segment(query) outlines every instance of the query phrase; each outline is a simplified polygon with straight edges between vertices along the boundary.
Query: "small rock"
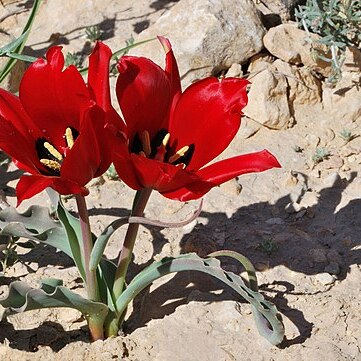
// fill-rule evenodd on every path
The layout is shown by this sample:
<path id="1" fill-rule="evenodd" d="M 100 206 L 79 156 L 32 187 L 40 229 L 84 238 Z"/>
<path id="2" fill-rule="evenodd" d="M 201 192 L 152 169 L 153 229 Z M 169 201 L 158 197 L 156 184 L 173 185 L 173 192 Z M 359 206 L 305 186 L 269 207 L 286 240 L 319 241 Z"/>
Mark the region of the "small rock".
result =
<path id="1" fill-rule="evenodd" d="M 269 270 L 269 262 L 256 262 L 255 265 L 254 264 L 256 270 L 262 272 L 267 270 L 268 268 Z"/>
<path id="2" fill-rule="evenodd" d="M 339 274 L 341 270 L 339 264 L 335 262 L 333 262 L 331 263 L 325 267 L 324 271 L 332 275 L 337 275 Z"/>
<path id="3" fill-rule="evenodd" d="M 314 55 L 315 42 L 311 43 L 305 39 L 310 37 L 317 41 L 320 36 L 313 34 L 309 34 L 305 31 L 298 28 L 296 24 L 287 23 L 271 28 L 264 37 L 264 46 L 271 54 L 285 62 L 297 65 L 301 65 L 302 64 L 310 68 L 327 77 L 331 71 L 331 67 L 329 62 L 324 61 L 320 58 L 315 59 Z M 323 45 L 319 45 L 318 50 L 325 53 L 326 49 Z"/>
<path id="4" fill-rule="evenodd" d="M 251 79 L 252 83 L 248 96 L 250 100 L 244 110 L 244 114 L 248 117 L 258 122 L 271 129 L 283 129 L 288 127 L 292 116 L 287 97 L 287 91 L 288 85 L 285 77 L 276 73 L 270 68 L 270 67 L 258 73 Z"/>
<path id="5" fill-rule="evenodd" d="M 285 211 L 290 214 L 296 213 L 299 212 L 304 209 L 299 203 L 293 202 L 292 203 L 288 203 L 285 207 Z"/>
<path id="6" fill-rule="evenodd" d="M 344 164 L 343 160 L 340 156 L 336 155 L 333 155 L 328 158 L 328 159 L 323 161 L 322 164 L 322 168 L 325 169 L 340 169 L 343 165 Z"/>
<path id="7" fill-rule="evenodd" d="M 228 70 L 226 74 L 226 77 L 242 77 L 243 75 L 242 66 L 238 63 L 234 63 Z"/>
<path id="8" fill-rule="evenodd" d="M 321 173 L 319 169 L 313 169 L 309 174 L 311 177 L 320 178 Z"/>
<path id="9" fill-rule="evenodd" d="M 315 278 L 319 282 L 324 286 L 333 284 L 335 282 L 335 278 L 331 275 L 330 274 L 325 272 L 326 273 L 323 273 L 317 274 Z"/>
<path id="10" fill-rule="evenodd" d="M 263 38 L 265 31 L 256 8 L 251 0 L 226 0 L 218 1 L 200 0 L 196 1 L 190 0 L 178 1 L 152 25 L 140 33 L 135 40 L 139 41 L 149 39 L 161 34 L 166 35 L 172 43 L 176 55 L 180 73 L 184 75 L 183 83 L 188 84 L 197 79 L 204 77 L 211 71 L 220 68 L 220 70 L 229 68 L 233 63 L 243 63 L 256 54 L 263 48 Z M 132 49 L 131 54 L 148 57 L 158 64 L 164 64 L 164 52 L 152 42 L 145 44 L 141 47 Z"/>
<path id="11" fill-rule="evenodd" d="M 296 219 L 300 219 L 307 213 L 307 209 L 303 209 L 297 213 L 295 217 Z"/>
<path id="12" fill-rule="evenodd" d="M 274 60 L 274 58 L 268 54 L 264 53 L 260 53 L 251 57 L 249 61 L 248 72 L 252 74 L 258 73 L 264 70 L 269 67 L 269 63 L 270 65 Z"/>
<path id="13" fill-rule="evenodd" d="M 330 187 L 336 186 L 341 180 L 341 179 L 338 173 L 337 172 L 333 172 L 324 179 L 323 182 L 325 186 Z"/>

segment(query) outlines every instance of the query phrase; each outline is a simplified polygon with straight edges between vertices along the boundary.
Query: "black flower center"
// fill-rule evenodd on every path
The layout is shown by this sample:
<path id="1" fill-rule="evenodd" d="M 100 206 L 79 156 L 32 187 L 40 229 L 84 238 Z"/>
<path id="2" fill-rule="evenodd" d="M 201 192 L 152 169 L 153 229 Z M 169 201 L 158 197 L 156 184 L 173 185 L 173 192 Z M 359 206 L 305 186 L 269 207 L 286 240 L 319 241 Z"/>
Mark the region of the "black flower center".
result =
<path id="1" fill-rule="evenodd" d="M 61 165 L 65 157 L 65 154 L 61 152 L 53 145 L 44 138 L 37 138 L 35 145 L 38 157 L 41 164 L 44 165 L 47 170 L 46 174 L 60 176 L 60 171 Z M 75 141 L 79 134 L 79 133 L 75 128 L 67 127 L 64 135 L 66 147 L 70 149 L 73 147 Z"/>
<path id="2" fill-rule="evenodd" d="M 148 158 L 166 162 L 174 165 L 178 165 L 184 168 L 190 163 L 195 147 L 193 143 L 176 150 L 176 146 L 170 146 L 169 141 L 170 135 L 167 130 L 162 129 L 151 139 L 148 131 L 138 132 L 135 135 L 130 150 L 131 152 Z"/>

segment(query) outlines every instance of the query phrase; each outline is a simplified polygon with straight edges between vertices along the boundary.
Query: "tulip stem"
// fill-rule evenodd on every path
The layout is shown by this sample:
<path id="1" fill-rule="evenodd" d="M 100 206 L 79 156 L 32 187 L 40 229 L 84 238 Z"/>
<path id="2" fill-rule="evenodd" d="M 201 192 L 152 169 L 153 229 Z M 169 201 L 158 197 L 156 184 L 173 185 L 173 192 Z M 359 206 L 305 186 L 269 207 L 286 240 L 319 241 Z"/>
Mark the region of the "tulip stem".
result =
<path id="1" fill-rule="evenodd" d="M 113 291 L 113 295 L 115 300 L 120 296 L 123 291 L 125 283 L 125 279 L 127 272 L 132 256 L 134 246 L 139 227 L 139 224 L 133 223 L 129 224 L 120 255 L 118 261 L 117 268 L 114 280 Z M 136 193 L 134 200 L 132 209 L 131 216 L 142 216 L 148 200 L 151 194 L 152 188 L 144 188 Z"/>
<path id="2" fill-rule="evenodd" d="M 89 300 L 98 301 L 99 299 L 98 290 L 96 276 L 96 272 L 90 270 L 89 264 L 90 256 L 93 245 L 90 226 L 88 212 L 85 199 L 83 196 L 77 194 L 76 199 L 78 210 L 80 222 L 82 236 L 83 248 L 84 264 L 86 279 L 86 284 L 88 296 Z"/>

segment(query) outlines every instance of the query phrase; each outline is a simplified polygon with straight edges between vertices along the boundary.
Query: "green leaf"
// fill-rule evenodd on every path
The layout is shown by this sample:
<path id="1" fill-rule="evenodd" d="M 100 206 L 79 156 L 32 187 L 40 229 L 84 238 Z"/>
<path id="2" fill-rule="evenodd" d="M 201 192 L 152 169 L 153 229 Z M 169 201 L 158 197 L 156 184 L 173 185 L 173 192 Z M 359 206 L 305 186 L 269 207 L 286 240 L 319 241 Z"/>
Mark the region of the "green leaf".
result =
<path id="1" fill-rule="evenodd" d="M 109 224 L 103 231 L 96 240 L 92 249 L 90 259 L 89 266 L 91 271 L 95 270 L 98 266 L 100 261 L 103 256 L 106 246 L 110 238 L 117 229 L 124 225 L 128 223 L 129 217 L 123 217 L 116 220 Z"/>
<path id="2" fill-rule="evenodd" d="M 3 47 L 0 48 L 0 56 L 2 56 L 6 55 L 6 53 L 13 51 L 23 42 L 28 35 L 29 31 L 24 32 L 21 36 Z"/>
<path id="3" fill-rule="evenodd" d="M 27 22 L 24 28 L 20 37 L 24 36 L 17 46 L 12 49 L 13 53 L 21 54 L 26 42 L 37 12 L 41 3 L 41 0 L 35 0 L 30 14 Z M 4 68 L 0 71 L 0 84 L 10 72 L 17 60 L 15 59 L 9 59 L 9 61 L 5 64 Z"/>
<path id="4" fill-rule="evenodd" d="M 0 235 L 18 237 L 22 237 L 28 239 L 45 243 L 59 249 L 71 257 L 73 256 L 67 240 L 67 236 L 60 222 L 51 217 L 47 207 L 35 206 L 31 206 L 24 213 L 19 213 L 15 208 L 11 207 L 6 208 L 0 211 Z"/>
<path id="5" fill-rule="evenodd" d="M 108 307 L 102 303 L 90 301 L 62 286 L 62 281 L 55 279 L 47 279 L 42 281 L 40 288 L 33 288 L 29 286 L 24 282 L 16 281 L 10 284 L 8 296 L 0 300 L 0 305 L 6 308 L 2 316 L 2 320 L 9 315 L 30 310 L 46 308 L 63 307 L 67 307 L 76 309 L 82 313 L 87 318 L 92 317 L 96 317 L 104 322 L 105 318 L 108 313 Z"/>
<path id="6" fill-rule="evenodd" d="M 242 278 L 231 272 L 224 271 L 220 266 L 220 262 L 213 258 L 207 259 L 203 259 L 194 254 L 187 254 L 172 258 L 165 258 L 158 262 L 152 264 L 141 272 L 134 278 L 116 301 L 117 314 L 122 314 L 131 300 L 141 291 L 155 280 L 170 273 L 193 270 L 206 273 L 220 280 L 230 287 L 234 290 L 252 305 L 253 313 L 259 333 L 275 346 L 281 343 L 284 337 L 284 328 L 282 323 L 279 318 L 279 314 L 275 306 L 270 302 L 265 300 L 263 296 L 258 292 L 251 289 L 246 286 Z"/>
<path id="7" fill-rule="evenodd" d="M 75 263 L 84 282 L 86 281 L 85 264 L 83 254 L 81 246 L 81 240 L 82 238 L 80 224 L 79 220 L 70 214 L 68 210 L 63 206 L 62 202 L 59 201 L 58 205 L 57 214 L 59 219 L 65 230 L 66 234 L 66 238 L 69 246 L 71 251 L 71 256 Z"/>
<path id="8" fill-rule="evenodd" d="M 19 60 L 24 61 L 31 63 L 37 60 L 37 58 L 35 57 L 30 56 L 26 55 L 18 54 L 14 52 L 8 52 L 7 51 L 6 56 L 10 58 Z"/>

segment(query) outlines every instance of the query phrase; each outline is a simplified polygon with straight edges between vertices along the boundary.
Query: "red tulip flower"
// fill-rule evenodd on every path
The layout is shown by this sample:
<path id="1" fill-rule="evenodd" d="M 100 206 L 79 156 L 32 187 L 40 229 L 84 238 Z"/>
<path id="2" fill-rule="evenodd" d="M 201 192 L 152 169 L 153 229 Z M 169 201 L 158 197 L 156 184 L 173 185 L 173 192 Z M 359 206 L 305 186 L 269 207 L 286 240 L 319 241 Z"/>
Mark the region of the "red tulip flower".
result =
<path id="1" fill-rule="evenodd" d="M 239 129 L 242 110 L 247 104 L 246 88 L 248 81 L 243 79 L 229 78 L 220 80 L 210 77 L 192 84 L 182 94 L 178 68 L 170 43 L 166 38 L 158 37 L 166 53 L 166 65 L 164 70 L 147 58 L 128 56 L 122 57 L 118 65 L 119 75 L 116 88 L 118 100 L 126 124 L 127 146 L 117 150 L 113 161 L 121 179 L 133 189 L 151 188 L 157 190 L 167 198 L 185 201 L 201 197 L 212 188 L 235 177 L 245 173 L 258 172 L 280 166 L 275 157 L 266 150 L 238 156 L 207 165 L 227 147 Z"/>
<path id="2" fill-rule="evenodd" d="M 115 123 L 119 126 L 123 122 L 111 106 L 109 84 L 109 63 L 111 55 L 110 49 L 102 43 L 98 43 L 89 59 L 88 85 L 86 84 L 76 67 L 72 65 L 64 70 L 64 57 L 59 46 L 48 49 L 45 59 L 39 59 L 33 63 L 25 73 L 20 84 L 19 98 L 0 88 L 0 148 L 12 157 L 17 166 L 30 174 L 21 176 L 16 188 L 18 204 L 38 193 L 47 187 L 51 187 L 61 194 L 76 194 L 87 195 L 88 191 L 85 185 L 94 177 L 101 175 L 111 164 L 111 149 L 107 139 L 109 132 L 105 125 Z"/>

